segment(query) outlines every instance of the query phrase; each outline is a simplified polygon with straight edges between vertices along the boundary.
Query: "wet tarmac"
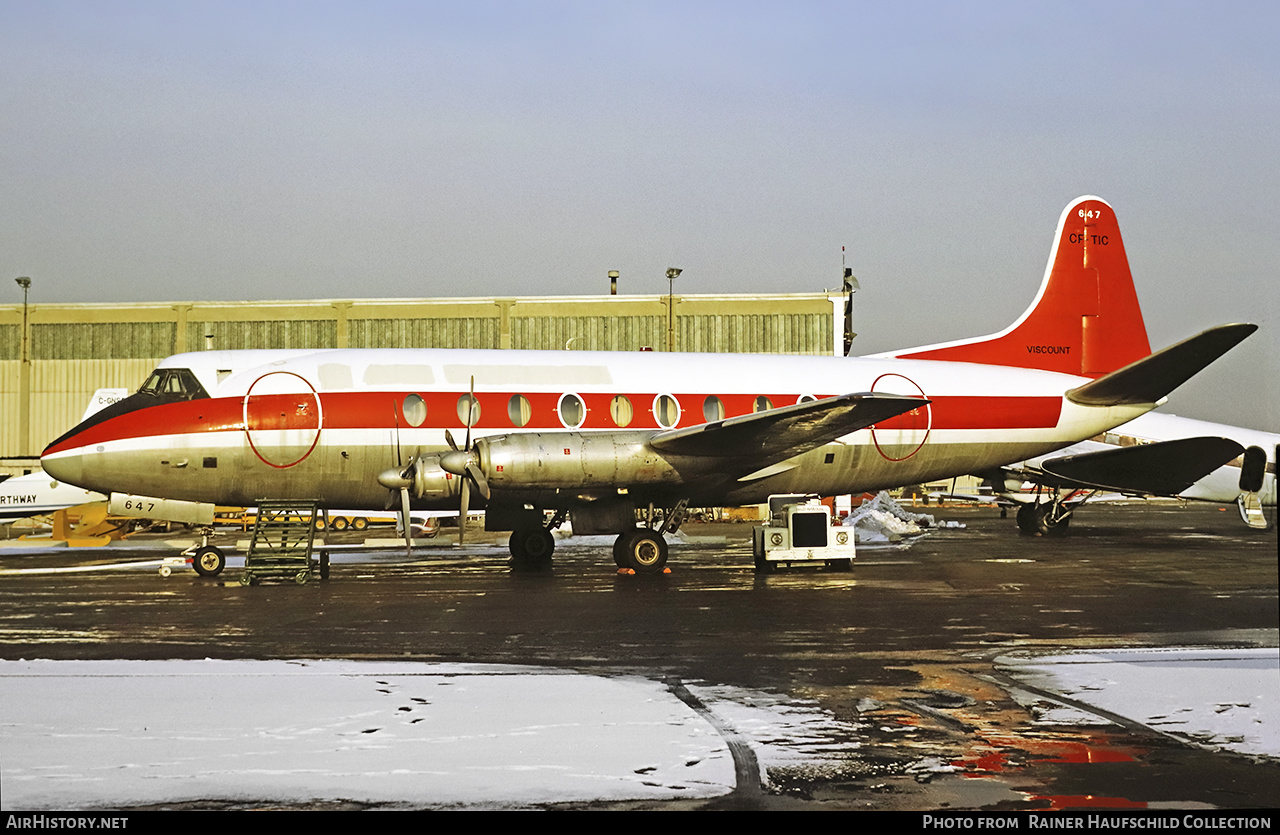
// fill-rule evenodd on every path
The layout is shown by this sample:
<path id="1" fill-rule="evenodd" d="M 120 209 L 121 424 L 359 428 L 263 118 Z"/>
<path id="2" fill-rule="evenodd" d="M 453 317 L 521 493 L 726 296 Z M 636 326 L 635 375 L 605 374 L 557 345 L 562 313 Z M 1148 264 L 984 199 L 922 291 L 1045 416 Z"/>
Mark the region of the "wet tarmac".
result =
<path id="1" fill-rule="evenodd" d="M 328 581 L 240 586 L 234 565 L 219 579 L 201 579 L 187 569 L 162 579 L 155 569 L 160 553 L 149 545 L 45 551 L 0 546 L 0 659 L 336 659 L 517 665 L 658 681 L 691 705 L 701 705 L 725 734 L 738 740 L 738 790 L 711 799 L 539 802 L 539 808 L 610 808 L 969 810 L 1274 808 L 1280 795 L 1280 758 L 1227 752 L 1098 711 L 1087 723 L 1053 721 L 1054 695 L 1024 684 L 1009 659 L 1105 648 L 1271 648 L 1280 646 L 1276 533 L 1246 530 L 1232 508 L 1141 504 L 1086 508 L 1064 538 L 1026 538 L 991 508 L 931 508 L 938 518 L 963 522 L 899 546 L 863 548 L 852 573 L 807 566 L 760 576 L 751 569 L 748 524 L 686 525 L 687 544 L 673 546 L 669 576 L 618 576 L 602 540 L 560 542 L 550 574 L 517 574 L 507 567 L 505 549 L 492 541 L 462 549 L 446 544 L 447 532 L 409 561 L 401 548 L 355 556 L 336 555 Z M 754 693 L 828 717 L 804 756 L 761 758 L 764 745 L 715 708 L 717 692 L 726 688 Z M 25 570 L 136 563 L 145 567 L 49 574 Z M 244 808 L 244 799 L 207 797 L 182 808 Z M 320 799 L 312 807 L 331 808 L 339 801 Z"/>

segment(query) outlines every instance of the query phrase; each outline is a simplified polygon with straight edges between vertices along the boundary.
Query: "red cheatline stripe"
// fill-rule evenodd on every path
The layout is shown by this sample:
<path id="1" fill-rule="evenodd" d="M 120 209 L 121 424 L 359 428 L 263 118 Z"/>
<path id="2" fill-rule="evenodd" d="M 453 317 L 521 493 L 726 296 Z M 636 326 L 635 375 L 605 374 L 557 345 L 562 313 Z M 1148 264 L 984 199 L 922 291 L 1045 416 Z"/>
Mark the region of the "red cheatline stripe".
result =
<path id="1" fill-rule="evenodd" d="M 160 405 L 125 414 L 90 427 L 46 451 L 52 453 L 111 441 L 160 435 L 189 434 L 243 429 L 243 399 L 219 398 Z M 932 397 L 932 430 L 981 430 L 1055 427 L 1061 413 L 1062 397 L 1022 396 L 990 397 L 965 395 Z M 324 419 L 323 429 L 411 429 L 401 407 L 408 392 L 342 392 L 321 394 Z M 428 407 L 423 428 L 466 430 L 458 411 L 458 399 L 467 392 L 420 392 Z M 479 392 L 480 417 L 473 428 L 480 431 L 508 430 L 514 428 L 507 411 L 511 393 Z M 557 414 L 558 393 L 528 393 L 530 420 L 525 430 L 566 431 Z M 297 395 L 254 396 L 254 414 L 269 414 L 273 397 L 280 400 L 277 411 L 286 416 L 271 426 L 255 422 L 255 429 L 303 427 L 308 420 L 294 418 Z M 609 414 L 613 393 L 579 393 L 589 411 L 582 429 L 608 430 L 617 428 Z M 660 429 L 652 410 L 655 393 L 628 393 L 633 417 L 627 429 Z M 679 427 L 703 423 L 704 394 L 675 394 L 681 408 Z M 716 395 L 723 403 L 726 417 L 750 413 L 758 395 Z M 877 429 L 924 429 L 924 416 L 907 414 L 879 423 Z M 797 394 L 767 394 L 774 408 L 796 403 Z"/>

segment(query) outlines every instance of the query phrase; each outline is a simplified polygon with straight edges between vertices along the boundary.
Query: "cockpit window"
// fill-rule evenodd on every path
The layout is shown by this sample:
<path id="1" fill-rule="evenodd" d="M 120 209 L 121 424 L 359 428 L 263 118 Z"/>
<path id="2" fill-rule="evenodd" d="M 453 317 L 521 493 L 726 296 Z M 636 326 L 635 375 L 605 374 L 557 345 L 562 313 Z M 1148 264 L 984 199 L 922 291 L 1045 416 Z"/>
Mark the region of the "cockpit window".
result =
<path id="1" fill-rule="evenodd" d="M 210 397 L 190 369 L 180 368 L 157 368 L 146 380 L 137 392 L 98 411 L 87 418 L 83 422 L 54 441 L 50 446 L 55 446 L 90 427 L 100 424 L 119 416 L 144 409 Z"/>
<path id="2" fill-rule="evenodd" d="M 164 397 L 167 403 L 177 400 L 187 400 L 208 397 L 207 393 L 196 377 L 188 368 L 157 368 L 143 383 L 137 393 Z"/>

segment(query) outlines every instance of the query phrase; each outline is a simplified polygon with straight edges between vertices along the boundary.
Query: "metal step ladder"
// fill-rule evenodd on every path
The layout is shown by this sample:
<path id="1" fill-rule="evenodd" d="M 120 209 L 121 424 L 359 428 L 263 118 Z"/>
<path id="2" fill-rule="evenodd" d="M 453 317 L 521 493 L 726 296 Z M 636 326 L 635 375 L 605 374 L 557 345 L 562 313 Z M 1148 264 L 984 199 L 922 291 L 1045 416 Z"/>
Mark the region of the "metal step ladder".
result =
<path id="1" fill-rule="evenodd" d="M 1270 526 L 1265 515 L 1259 494 L 1255 492 L 1242 492 L 1237 499 L 1237 504 L 1242 520 L 1251 528 L 1264 530 Z"/>
<path id="2" fill-rule="evenodd" d="M 245 566 L 239 582 L 246 586 L 266 578 L 285 579 L 291 578 L 299 585 L 305 584 L 316 573 L 326 579 L 328 574 L 328 552 L 322 549 L 319 561 L 312 558 L 318 510 L 318 501 L 274 501 L 262 500 L 258 504 L 252 539 L 245 560 Z"/>

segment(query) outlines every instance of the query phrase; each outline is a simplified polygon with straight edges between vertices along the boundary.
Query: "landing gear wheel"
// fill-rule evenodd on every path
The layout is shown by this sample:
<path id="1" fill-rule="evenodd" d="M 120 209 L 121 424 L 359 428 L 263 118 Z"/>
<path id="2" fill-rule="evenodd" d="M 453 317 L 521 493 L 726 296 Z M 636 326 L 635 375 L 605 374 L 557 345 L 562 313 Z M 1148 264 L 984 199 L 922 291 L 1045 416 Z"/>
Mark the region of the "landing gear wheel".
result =
<path id="1" fill-rule="evenodd" d="M 1039 534 L 1037 523 L 1038 505 L 1032 504 L 1023 504 L 1018 507 L 1015 518 L 1020 534 L 1027 536 L 1033 536 Z"/>
<path id="2" fill-rule="evenodd" d="M 509 549 L 512 556 L 512 567 L 518 570 L 535 571 L 548 570 L 551 566 L 555 543 L 552 533 L 541 526 L 512 532 L 509 542 Z"/>
<path id="3" fill-rule="evenodd" d="M 204 546 L 197 550 L 192 559 L 192 567 L 201 577 L 214 577 L 221 573 L 225 567 L 226 561 L 224 554 L 218 548 L 211 546 Z"/>
<path id="4" fill-rule="evenodd" d="M 1020 531 L 1023 535 L 1056 537 L 1065 536 L 1071 519 L 1071 512 L 1063 512 L 1061 507 L 1050 502 L 1040 504 L 1025 504 L 1018 509 L 1016 520 Z"/>
<path id="5" fill-rule="evenodd" d="M 667 543 L 662 535 L 646 528 L 638 528 L 620 535 L 615 548 L 621 559 L 620 567 L 632 569 L 636 574 L 654 574 L 661 573 L 667 561 L 668 553 Z"/>
<path id="6" fill-rule="evenodd" d="M 1042 536 L 1057 537 L 1066 536 L 1071 517 L 1070 513 L 1060 513 L 1060 509 L 1051 504 L 1040 506 L 1043 510 L 1038 510 L 1036 517 L 1037 530 Z"/>

